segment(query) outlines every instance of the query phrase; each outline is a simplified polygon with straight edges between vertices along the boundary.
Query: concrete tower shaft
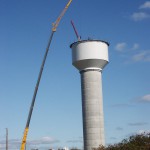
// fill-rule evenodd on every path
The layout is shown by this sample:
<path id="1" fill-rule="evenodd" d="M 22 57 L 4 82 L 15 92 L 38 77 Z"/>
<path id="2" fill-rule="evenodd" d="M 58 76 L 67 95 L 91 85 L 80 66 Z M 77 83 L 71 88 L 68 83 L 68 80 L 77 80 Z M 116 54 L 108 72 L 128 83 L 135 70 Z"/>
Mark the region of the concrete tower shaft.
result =
<path id="1" fill-rule="evenodd" d="M 108 48 L 109 44 L 106 42 L 98 40 L 82 40 L 84 41 L 79 41 L 72 44 L 71 43 L 72 53 L 72 64 L 80 71 L 81 77 L 82 100 L 82 104 L 83 126 L 84 148 L 84 150 L 92 150 L 92 148 L 96 148 L 100 145 L 105 145 L 104 134 L 104 127 L 103 108 L 102 87 L 102 73 L 101 75 L 102 70 L 106 65 L 108 62 Z"/>
<path id="2" fill-rule="evenodd" d="M 104 137 L 104 127 L 103 108 L 102 93 L 101 72 L 97 70 L 89 70 L 87 71 L 82 71 L 81 74 L 82 100 L 82 106 L 83 124 L 84 142 L 84 149 L 87 150 L 92 150 L 92 148 L 96 148 L 100 145 L 104 145 L 105 144 Z"/>

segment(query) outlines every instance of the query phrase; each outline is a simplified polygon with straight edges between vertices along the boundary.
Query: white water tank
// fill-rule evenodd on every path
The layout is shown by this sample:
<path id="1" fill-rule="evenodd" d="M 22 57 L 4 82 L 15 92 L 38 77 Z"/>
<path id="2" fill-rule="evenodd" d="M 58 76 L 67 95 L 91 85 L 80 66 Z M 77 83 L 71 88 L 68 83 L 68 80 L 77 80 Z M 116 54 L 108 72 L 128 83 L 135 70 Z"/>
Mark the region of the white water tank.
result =
<path id="1" fill-rule="evenodd" d="M 79 41 L 72 44 L 71 45 L 70 47 L 72 48 L 72 63 L 77 69 L 81 71 L 82 70 L 88 69 L 92 68 L 103 69 L 108 62 L 108 43 L 100 40 L 81 40 L 83 41 Z"/>

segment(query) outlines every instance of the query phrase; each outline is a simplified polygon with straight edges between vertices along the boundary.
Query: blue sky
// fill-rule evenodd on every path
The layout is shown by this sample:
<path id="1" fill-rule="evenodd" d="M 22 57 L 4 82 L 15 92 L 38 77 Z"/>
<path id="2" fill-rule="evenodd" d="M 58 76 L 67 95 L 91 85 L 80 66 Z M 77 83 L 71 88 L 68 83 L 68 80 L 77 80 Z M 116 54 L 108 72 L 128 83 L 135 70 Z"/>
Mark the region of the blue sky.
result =
<path id="1" fill-rule="evenodd" d="M 83 39 L 91 38 L 105 40 L 110 43 L 109 52 L 109 56 L 110 62 L 103 71 L 103 86 L 105 129 L 106 144 L 118 142 L 132 134 L 150 131 L 150 121 L 149 117 L 150 111 L 150 55 L 150 1 L 138 0 L 117 0 L 113 1 L 107 0 L 82 0 L 74 0 L 61 22 L 54 36 L 42 78 L 36 101 L 34 110 L 29 130 L 27 147 L 28 149 L 36 147 L 44 150 L 50 147 L 68 146 L 69 147 L 82 147 L 82 124 L 81 101 L 80 76 L 78 72 L 72 65 L 70 44 L 77 40 L 69 20 L 73 19 L 79 33 Z M 18 0 L 1 0 L 0 3 L 0 81 L 0 149 L 5 149 L 5 128 L 9 128 L 9 147 L 14 150 L 19 149 L 20 144 L 27 118 L 28 112 L 37 78 L 40 66 L 45 50 L 49 36 L 51 32 L 52 24 L 66 4 L 68 0 L 34 0 L 30 1 Z"/>

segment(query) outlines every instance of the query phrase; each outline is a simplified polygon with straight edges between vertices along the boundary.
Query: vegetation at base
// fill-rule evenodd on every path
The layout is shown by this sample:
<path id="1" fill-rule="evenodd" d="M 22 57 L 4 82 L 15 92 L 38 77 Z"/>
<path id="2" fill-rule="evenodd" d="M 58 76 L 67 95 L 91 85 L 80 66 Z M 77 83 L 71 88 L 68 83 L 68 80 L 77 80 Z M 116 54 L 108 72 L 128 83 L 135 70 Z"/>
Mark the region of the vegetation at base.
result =
<path id="1" fill-rule="evenodd" d="M 112 145 L 108 145 L 107 147 L 100 146 L 99 148 L 95 148 L 92 150 L 150 150 L 150 133 L 142 133 L 144 134 L 130 136 L 130 137 L 121 141 L 120 143 Z"/>

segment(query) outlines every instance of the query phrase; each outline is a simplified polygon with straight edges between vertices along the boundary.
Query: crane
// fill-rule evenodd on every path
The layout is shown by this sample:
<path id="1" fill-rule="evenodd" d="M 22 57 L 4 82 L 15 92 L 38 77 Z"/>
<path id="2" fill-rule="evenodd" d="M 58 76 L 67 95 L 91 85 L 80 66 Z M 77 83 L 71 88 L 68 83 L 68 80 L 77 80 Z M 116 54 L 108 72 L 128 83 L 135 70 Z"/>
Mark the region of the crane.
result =
<path id="1" fill-rule="evenodd" d="M 29 127 L 31 118 L 33 110 L 36 97 L 38 89 L 40 82 L 44 67 L 47 56 L 51 43 L 53 36 L 56 31 L 59 24 L 62 18 L 70 5 L 72 1 L 73 0 L 69 0 L 67 4 L 63 10 L 60 14 L 57 19 L 52 25 L 53 26 L 52 29 L 48 43 L 48 45 L 47 45 L 43 60 L 41 66 L 37 81 L 34 92 L 32 99 L 32 102 L 31 103 L 29 112 L 26 124 L 24 131 L 24 132 L 21 144 L 20 150 L 25 150 L 26 143 Z"/>
<path id="2" fill-rule="evenodd" d="M 78 33 L 76 28 L 75 27 L 74 23 L 71 19 L 71 23 L 75 33 L 78 40 L 79 41 L 81 41 L 81 38 Z"/>

